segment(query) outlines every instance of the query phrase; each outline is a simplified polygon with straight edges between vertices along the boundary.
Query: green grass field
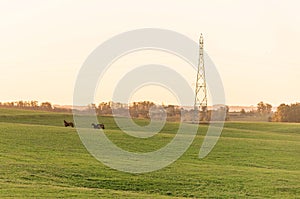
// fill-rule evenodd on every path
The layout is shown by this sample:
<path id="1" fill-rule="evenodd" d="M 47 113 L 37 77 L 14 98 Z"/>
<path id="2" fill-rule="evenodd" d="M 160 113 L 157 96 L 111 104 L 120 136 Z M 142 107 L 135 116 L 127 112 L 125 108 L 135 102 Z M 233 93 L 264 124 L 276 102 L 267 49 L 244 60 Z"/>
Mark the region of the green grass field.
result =
<path id="1" fill-rule="evenodd" d="M 0 198 L 139 198 L 244 198 L 300 198 L 300 124 L 233 122 L 226 123 L 221 138 L 211 153 L 204 159 L 198 159 L 199 150 L 207 127 L 201 125 L 195 140 L 189 149 L 179 160 L 167 167 L 154 172 L 142 174 L 132 174 L 120 172 L 107 167 L 92 157 L 83 146 L 75 129 L 63 127 L 63 119 L 72 120 L 72 115 L 68 114 L 26 111 L 20 110 L 0 109 Z M 130 137 L 119 130 L 111 117 L 103 117 L 98 119 L 106 124 L 105 134 L 119 146 L 130 151 L 149 151 L 157 149 L 166 144 L 172 139 L 178 127 L 178 123 L 167 123 L 161 133 L 147 139 L 139 139 Z M 142 124 L 146 122 L 141 120 L 136 122 Z"/>

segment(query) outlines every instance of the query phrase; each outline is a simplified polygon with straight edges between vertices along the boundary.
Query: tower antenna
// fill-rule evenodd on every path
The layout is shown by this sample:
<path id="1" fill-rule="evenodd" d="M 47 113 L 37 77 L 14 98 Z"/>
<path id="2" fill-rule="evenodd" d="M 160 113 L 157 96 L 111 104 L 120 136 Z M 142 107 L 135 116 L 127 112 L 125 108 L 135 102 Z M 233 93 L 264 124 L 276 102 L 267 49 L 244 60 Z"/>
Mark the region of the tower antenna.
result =
<path id="1" fill-rule="evenodd" d="M 207 109 L 207 97 L 206 80 L 205 76 L 204 57 L 204 53 L 203 49 L 204 45 L 203 37 L 202 33 L 201 33 L 199 41 L 199 57 L 198 64 L 197 75 L 195 91 L 194 109 L 195 113 L 194 118 L 195 116 L 194 121 L 202 121 L 206 119 Z M 199 114 L 200 112 L 200 116 Z"/>

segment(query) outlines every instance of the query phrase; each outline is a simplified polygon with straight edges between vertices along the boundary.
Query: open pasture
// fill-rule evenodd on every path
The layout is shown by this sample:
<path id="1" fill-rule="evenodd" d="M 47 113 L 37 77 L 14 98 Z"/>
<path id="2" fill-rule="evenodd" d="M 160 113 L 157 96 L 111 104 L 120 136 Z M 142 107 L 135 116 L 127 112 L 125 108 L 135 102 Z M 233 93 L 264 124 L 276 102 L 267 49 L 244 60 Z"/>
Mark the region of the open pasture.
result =
<path id="1" fill-rule="evenodd" d="M 27 111 L 11 109 L 0 109 L 0 198 L 150 198 L 291 198 L 297 198 L 300 194 L 300 124 L 268 123 L 238 122 L 227 122 L 219 141 L 211 153 L 205 159 L 199 159 L 198 154 L 207 126 L 201 125 L 195 140 L 183 156 L 174 163 L 165 168 L 154 172 L 142 174 L 132 174 L 116 171 L 104 165 L 89 154 L 81 142 L 75 128 L 63 127 L 63 120 L 72 121 L 72 114 Z M 115 144 L 129 151 L 151 151 L 157 149 L 166 144 L 172 139 L 178 128 L 178 123 L 168 123 L 159 134 L 147 139 L 139 139 L 128 136 L 118 129 L 112 117 L 102 117 L 98 119 L 106 125 L 105 133 Z M 135 121 L 143 126 L 148 123 L 143 120 Z"/>

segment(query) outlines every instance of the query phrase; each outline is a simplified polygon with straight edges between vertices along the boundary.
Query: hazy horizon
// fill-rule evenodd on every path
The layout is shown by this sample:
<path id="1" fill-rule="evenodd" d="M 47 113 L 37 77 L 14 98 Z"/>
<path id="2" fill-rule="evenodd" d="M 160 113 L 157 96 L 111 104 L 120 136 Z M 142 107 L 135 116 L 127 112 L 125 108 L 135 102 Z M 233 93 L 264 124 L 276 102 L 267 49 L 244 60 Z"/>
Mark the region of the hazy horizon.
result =
<path id="1" fill-rule="evenodd" d="M 83 63 L 91 52 L 100 44 L 113 36 L 123 32 L 141 28 L 160 28 L 172 30 L 187 36 L 197 42 L 201 32 L 204 36 L 204 48 L 215 64 L 222 79 L 225 91 L 227 105 L 254 106 L 261 101 L 277 106 L 282 103 L 290 104 L 300 101 L 300 94 L 298 90 L 300 71 L 300 57 L 297 50 L 300 45 L 300 16 L 298 12 L 300 1 L 237 1 L 197 1 L 181 2 L 168 0 L 164 1 L 146 1 L 130 0 L 125 2 L 116 0 L 108 1 L 36 1 L 0 0 L 0 21 L 2 25 L 0 41 L 0 63 L 1 73 L 0 86 L 1 94 L 0 101 L 36 100 L 40 102 L 48 101 L 54 104 L 71 105 L 73 100 L 73 91 L 77 75 Z M 108 73 L 112 75 L 102 78 L 106 89 L 97 92 L 95 102 L 111 100 L 112 81 L 117 81 L 123 74 L 122 68 L 129 68 L 133 65 L 150 63 L 161 64 L 169 64 L 181 71 L 190 79 L 189 85 L 195 87 L 196 74 L 186 68 L 186 64 L 176 57 L 156 52 L 144 52 L 126 56 L 117 61 Z M 132 97 L 132 101 L 141 101 L 145 100 L 176 104 L 176 98 L 169 92 L 161 88 L 146 87 L 137 91 Z"/>

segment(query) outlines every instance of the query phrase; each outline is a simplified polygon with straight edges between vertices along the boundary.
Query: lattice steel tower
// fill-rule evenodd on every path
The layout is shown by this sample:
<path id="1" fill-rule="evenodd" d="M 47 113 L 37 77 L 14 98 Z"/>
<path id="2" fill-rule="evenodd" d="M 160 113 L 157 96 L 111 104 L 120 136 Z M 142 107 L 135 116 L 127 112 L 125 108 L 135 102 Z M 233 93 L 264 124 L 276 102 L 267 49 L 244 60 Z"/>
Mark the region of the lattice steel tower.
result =
<path id="1" fill-rule="evenodd" d="M 196 83 L 195 94 L 194 109 L 198 116 L 200 120 L 205 120 L 207 109 L 207 94 L 206 83 L 205 72 L 203 52 L 204 52 L 203 49 L 204 45 L 202 33 L 201 33 L 199 41 L 199 56 L 197 74 L 197 78 Z M 198 109 L 200 112 L 200 118 L 198 114 L 198 113 Z"/>

